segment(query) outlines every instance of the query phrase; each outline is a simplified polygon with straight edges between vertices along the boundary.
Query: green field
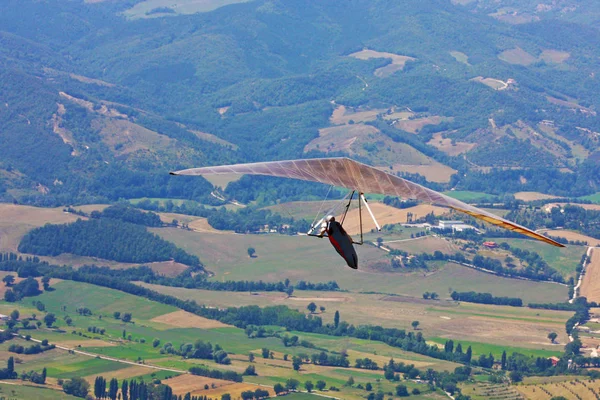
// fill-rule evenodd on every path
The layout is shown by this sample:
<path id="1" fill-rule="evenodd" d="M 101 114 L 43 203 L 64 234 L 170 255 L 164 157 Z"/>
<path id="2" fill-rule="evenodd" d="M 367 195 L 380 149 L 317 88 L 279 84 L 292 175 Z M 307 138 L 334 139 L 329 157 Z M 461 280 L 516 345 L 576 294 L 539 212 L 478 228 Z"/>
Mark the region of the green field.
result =
<path id="1" fill-rule="evenodd" d="M 306 364 L 300 375 L 291 368 L 291 362 L 282 360 L 283 354 L 296 355 L 304 352 L 310 354 L 318 350 L 301 347 L 285 347 L 279 338 L 248 338 L 242 329 L 231 327 L 209 329 L 191 328 L 178 328 L 149 320 L 155 316 L 170 312 L 174 309 L 117 291 L 92 285 L 69 281 L 63 281 L 51 285 L 56 289 L 11 305 L 0 301 L 0 310 L 8 313 L 13 309 L 20 309 L 23 317 L 32 315 L 31 301 L 40 301 L 45 304 L 47 311 L 55 313 L 58 319 L 55 325 L 63 330 L 34 329 L 26 331 L 36 339 L 49 338 L 51 343 L 64 344 L 90 353 L 134 361 L 140 358 L 152 365 L 187 370 L 191 366 L 200 364 L 219 369 L 231 369 L 241 372 L 248 366 L 247 355 L 250 351 L 257 355 L 256 366 L 259 376 L 249 382 L 272 384 L 294 377 L 300 380 L 322 380 L 341 388 L 350 375 L 356 375 L 357 382 L 373 382 L 382 376 L 382 371 L 353 371 Z M 28 358 L 16 366 L 18 371 L 40 370 L 45 367 L 49 377 L 67 379 L 75 376 L 90 379 L 99 374 L 116 374 L 122 379 L 132 365 L 67 352 L 58 348 Z M 453 370 L 457 364 L 403 351 L 379 342 L 351 338 L 289 332 L 331 351 L 341 351 L 350 348 L 350 361 L 366 357 L 377 358 L 381 365 L 392 357 L 396 360 L 438 370 Z M 182 343 L 192 343 L 199 339 L 222 345 L 234 360 L 231 366 L 220 365 L 211 360 L 185 359 L 171 355 L 158 353 L 160 348 L 155 348 L 150 344 L 153 338 L 161 339 L 161 343 L 172 342 L 176 348 Z M 133 312 L 135 323 L 126 324 L 111 317 L 114 307 Z M 356 388 L 343 388 L 342 398 L 360 399 L 364 390 Z M 28 345 L 22 338 L 0 344 L 0 359 L 4 360 L 13 354 L 7 351 L 9 345 L 15 341 Z M 142 378 L 164 378 L 178 374 L 173 372 L 149 370 Z M 275 360 L 263 360 L 259 352 L 264 346 L 277 353 Z M 77 307 L 88 307 L 94 313 L 90 316 L 82 316 L 72 311 Z M 88 325 L 106 329 L 104 336 L 87 332 Z M 384 391 L 393 391 L 394 383 L 381 381 L 380 386 Z M 67 314 L 73 318 L 73 326 L 67 327 L 62 317 Z M 121 335 L 123 328 L 133 340 L 122 340 Z M 146 338 L 146 343 L 135 342 L 141 338 Z M 223 297 L 223 292 L 209 292 Z M 419 385 L 420 390 L 427 391 L 425 385 Z M 38 311 L 38 320 L 44 314 Z M 140 377 L 138 369 L 133 376 Z"/>
<path id="2" fill-rule="evenodd" d="M 36 297 L 35 299 L 44 303 L 47 309 L 53 312 L 60 312 L 65 305 L 67 309 L 60 314 L 68 313 L 72 318 L 76 318 L 76 309 L 82 307 L 86 307 L 92 310 L 95 315 L 112 316 L 113 312 L 117 311 L 122 312 L 132 312 L 134 320 L 137 318 L 144 320 L 148 320 L 161 315 L 178 310 L 175 307 L 164 305 L 139 297 L 126 294 L 126 293 L 93 285 L 85 284 L 72 281 L 63 281 L 52 285 L 56 290 L 45 292 L 41 295 Z M 30 306 L 31 302 L 26 299 L 20 303 Z"/>
<path id="3" fill-rule="evenodd" d="M 496 196 L 487 193 L 470 191 L 447 191 L 442 193 L 444 194 L 461 201 L 468 202 L 466 203 L 473 202 L 477 202 L 491 199 Z"/>
<path id="4" fill-rule="evenodd" d="M 600 192 L 598 192 L 596 193 L 591 195 L 580 197 L 580 199 L 593 201 L 592 202 L 600 204 Z"/>
<path id="5" fill-rule="evenodd" d="M 561 248 L 550 246 L 542 242 L 531 240 L 509 239 L 495 239 L 489 239 L 499 242 L 506 242 L 512 247 L 535 252 L 539 254 L 548 265 L 555 269 L 567 279 L 570 277 L 576 277 L 576 267 L 580 264 L 581 258 L 588 250 L 582 246 L 568 246 Z"/>
<path id="6" fill-rule="evenodd" d="M 435 272 L 421 271 L 404 273 L 398 272 L 378 272 L 367 267 L 380 262 L 390 263 L 385 252 L 369 245 L 358 246 L 359 269 L 354 271 L 345 266 L 343 260 L 333 251 L 328 241 L 304 236 L 261 235 L 207 234 L 171 228 L 152 229 L 160 236 L 173 242 L 185 250 L 200 257 L 207 269 L 215 273 L 215 280 L 250 280 L 281 281 L 287 278 L 294 282 L 301 280 L 316 282 L 336 281 L 342 289 L 358 292 L 370 292 L 389 293 L 420 297 L 424 291 L 434 291 L 442 296 L 446 296 L 450 288 L 459 291 L 469 291 L 475 288 L 482 292 L 489 292 L 497 296 L 521 297 L 526 302 L 553 302 L 567 297 L 567 288 L 546 283 L 509 279 L 496 276 L 453 264 L 445 264 Z M 249 258 L 247 254 L 248 247 L 255 247 L 257 257 Z"/>
<path id="7" fill-rule="evenodd" d="M 487 342 L 505 346 L 517 346 L 527 349 L 555 351 L 556 347 L 550 344 L 546 338 L 550 330 L 558 332 L 561 343 L 567 340 L 564 330 L 565 321 L 571 317 L 573 313 L 544 310 L 535 310 L 524 307 L 497 306 L 447 301 L 426 301 L 415 298 L 342 292 L 323 292 L 295 291 L 292 299 L 279 292 L 258 293 L 238 292 L 229 292 L 225 295 L 221 292 L 175 288 L 143 284 L 157 291 L 184 299 L 194 300 L 215 307 L 228 307 L 251 304 L 260 306 L 283 305 L 303 311 L 310 302 L 326 307 L 326 311 L 318 315 L 327 323 L 332 322 L 335 311 L 339 311 L 342 319 L 356 325 L 371 324 L 410 330 L 412 320 L 419 320 L 421 333 L 426 337 L 444 337 L 448 339 L 460 339 L 477 342 Z M 339 343 L 333 342 L 331 337 L 320 336 L 313 340 L 320 346 L 327 348 L 335 348 Z M 300 337 L 309 337 L 312 335 L 304 333 Z"/>
<path id="8" fill-rule="evenodd" d="M 40 387 L 23 386 L 23 385 L 4 383 L 0 383 L 0 399 L 21 400 L 30 400 L 34 399 L 39 400 L 64 400 L 77 399 L 79 398 L 67 394 L 61 391 Z"/>

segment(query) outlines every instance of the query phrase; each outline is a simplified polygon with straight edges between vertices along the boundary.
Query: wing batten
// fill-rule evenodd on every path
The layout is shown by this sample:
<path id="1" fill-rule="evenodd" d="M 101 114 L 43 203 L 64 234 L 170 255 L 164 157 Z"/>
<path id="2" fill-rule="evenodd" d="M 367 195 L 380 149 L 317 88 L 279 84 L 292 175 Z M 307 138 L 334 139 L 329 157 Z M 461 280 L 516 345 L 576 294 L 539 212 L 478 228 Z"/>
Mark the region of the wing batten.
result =
<path id="1" fill-rule="evenodd" d="M 423 201 L 451 208 L 505 229 L 523 234 L 530 237 L 558 247 L 565 246 L 551 239 L 505 219 L 415 183 L 373 167 L 369 166 L 347 158 L 323 158 L 314 159 L 278 161 L 195 168 L 172 172 L 172 175 L 248 174 L 272 176 L 318 182 L 368 193 L 388 195 Z"/>

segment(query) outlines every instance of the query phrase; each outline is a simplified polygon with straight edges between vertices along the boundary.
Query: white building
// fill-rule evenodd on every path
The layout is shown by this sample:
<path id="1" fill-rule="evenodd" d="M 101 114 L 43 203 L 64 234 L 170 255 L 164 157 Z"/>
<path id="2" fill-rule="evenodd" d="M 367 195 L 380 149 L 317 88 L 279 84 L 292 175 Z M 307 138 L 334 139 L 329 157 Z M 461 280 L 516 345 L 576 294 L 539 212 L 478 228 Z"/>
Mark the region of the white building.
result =
<path id="1" fill-rule="evenodd" d="M 439 223 L 438 228 L 442 230 L 451 230 L 454 232 L 461 232 L 467 230 L 474 230 L 478 233 L 480 231 L 476 228 L 470 225 L 466 224 L 462 221 L 458 220 L 452 221 L 446 221 L 440 220 Z"/>

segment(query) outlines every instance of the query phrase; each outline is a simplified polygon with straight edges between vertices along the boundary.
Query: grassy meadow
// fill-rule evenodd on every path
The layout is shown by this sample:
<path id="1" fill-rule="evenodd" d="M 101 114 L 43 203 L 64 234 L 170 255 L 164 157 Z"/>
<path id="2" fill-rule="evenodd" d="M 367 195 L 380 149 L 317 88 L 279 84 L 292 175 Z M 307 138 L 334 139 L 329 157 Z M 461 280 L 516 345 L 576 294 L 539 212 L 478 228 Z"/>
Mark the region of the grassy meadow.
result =
<path id="1" fill-rule="evenodd" d="M 294 282 L 301 280 L 317 282 L 337 281 L 342 289 L 354 292 L 375 292 L 420 297 L 424 291 L 435 291 L 443 297 L 447 297 L 452 290 L 489 292 L 497 296 L 521 297 L 526 302 L 550 302 L 567 297 L 567 287 L 552 284 L 503 278 L 453 264 L 446 264 L 434 271 L 419 271 L 406 273 L 392 272 L 381 272 L 376 269 L 379 262 L 387 262 L 387 253 L 370 245 L 357 246 L 359 269 L 355 271 L 349 269 L 331 247 L 326 239 L 320 240 L 312 237 L 272 235 L 205 234 L 171 228 L 162 228 L 151 230 L 187 251 L 200 257 L 207 269 L 213 272 L 215 280 L 250 280 L 281 281 L 287 278 Z M 256 257 L 250 258 L 246 252 L 249 247 L 256 248 Z M 403 242 L 410 246 L 420 241 Z"/>

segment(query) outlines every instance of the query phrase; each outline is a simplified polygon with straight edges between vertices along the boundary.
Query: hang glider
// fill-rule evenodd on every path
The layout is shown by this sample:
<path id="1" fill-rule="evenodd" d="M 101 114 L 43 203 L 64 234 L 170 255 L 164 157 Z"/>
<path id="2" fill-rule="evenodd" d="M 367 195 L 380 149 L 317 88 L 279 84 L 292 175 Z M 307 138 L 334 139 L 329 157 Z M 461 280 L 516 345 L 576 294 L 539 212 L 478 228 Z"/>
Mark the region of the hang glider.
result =
<path id="1" fill-rule="evenodd" d="M 347 188 L 352 191 L 356 191 L 361 195 L 365 193 L 380 194 L 416 200 L 451 208 L 505 229 L 522 234 L 557 247 L 565 246 L 551 239 L 510 221 L 420 185 L 390 174 L 378 169 L 347 158 L 324 158 L 322 159 L 312 159 L 277 161 L 195 168 L 172 172 L 171 175 L 208 175 L 231 174 L 265 175 L 311 181 Z"/>

